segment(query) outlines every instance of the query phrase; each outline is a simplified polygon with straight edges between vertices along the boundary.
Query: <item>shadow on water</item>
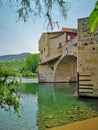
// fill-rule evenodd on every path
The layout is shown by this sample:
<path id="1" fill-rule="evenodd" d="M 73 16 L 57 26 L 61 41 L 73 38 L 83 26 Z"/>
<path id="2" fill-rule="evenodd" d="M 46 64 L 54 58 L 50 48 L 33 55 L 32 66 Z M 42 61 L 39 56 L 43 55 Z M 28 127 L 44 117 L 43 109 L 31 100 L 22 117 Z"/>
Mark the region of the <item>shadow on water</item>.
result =
<path id="1" fill-rule="evenodd" d="M 24 83 L 20 88 L 21 98 L 20 100 L 23 110 L 20 109 L 21 118 L 18 118 L 17 115 L 12 114 L 11 116 L 11 118 L 9 113 L 4 111 L 3 109 L 0 109 L 0 130 L 44 130 L 47 128 L 66 124 L 81 120 L 87 119 L 93 117 L 98 116 L 98 99 L 78 98 L 76 93 L 77 91 L 77 86 L 74 82 L 74 84 L 62 83 L 47 83 L 43 84 L 33 83 Z"/>

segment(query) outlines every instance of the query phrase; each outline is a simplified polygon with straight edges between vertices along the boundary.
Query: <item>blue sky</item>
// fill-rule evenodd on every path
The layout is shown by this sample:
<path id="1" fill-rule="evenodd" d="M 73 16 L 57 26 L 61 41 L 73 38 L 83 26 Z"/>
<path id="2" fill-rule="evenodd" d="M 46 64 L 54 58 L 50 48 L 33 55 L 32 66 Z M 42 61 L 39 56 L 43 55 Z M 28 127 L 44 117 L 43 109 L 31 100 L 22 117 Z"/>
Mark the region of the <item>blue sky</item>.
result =
<path id="1" fill-rule="evenodd" d="M 17 18 L 17 16 L 16 12 L 15 7 L 11 7 L 7 4 L 4 4 L 0 9 L 0 55 L 13 54 L 17 54 L 25 52 L 36 53 L 38 53 L 38 42 L 42 33 L 45 32 L 47 32 L 47 28 L 45 27 L 45 23 L 43 19 L 42 18 L 35 20 L 35 24 L 31 18 L 25 23 L 21 21 L 16 22 Z M 59 22 L 60 28 L 57 28 L 53 31 L 57 31 L 61 30 L 62 27 L 77 28 L 77 19 L 85 17 L 88 17 L 91 12 L 93 9 L 94 5 L 96 1 L 97 0 L 66 0 L 66 1 L 70 2 L 71 6 L 69 11 L 68 12 L 68 17 L 66 21 L 63 20 L 61 16 L 58 16 L 57 10 L 55 14 L 53 15 L 57 18 Z"/>

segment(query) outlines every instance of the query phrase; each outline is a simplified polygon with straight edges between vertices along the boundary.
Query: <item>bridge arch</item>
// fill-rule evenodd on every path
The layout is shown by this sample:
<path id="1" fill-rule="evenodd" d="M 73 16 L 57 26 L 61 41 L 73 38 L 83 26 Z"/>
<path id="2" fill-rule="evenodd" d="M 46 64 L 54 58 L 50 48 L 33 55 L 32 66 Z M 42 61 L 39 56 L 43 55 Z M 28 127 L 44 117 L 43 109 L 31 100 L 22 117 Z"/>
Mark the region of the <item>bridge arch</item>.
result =
<path id="1" fill-rule="evenodd" d="M 77 57 L 76 57 L 73 55 L 65 55 L 67 56 L 63 56 L 58 62 L 55 67 L 54 74 L 54 81 L 57 82 L 76 82 L 77 80 Z"/>

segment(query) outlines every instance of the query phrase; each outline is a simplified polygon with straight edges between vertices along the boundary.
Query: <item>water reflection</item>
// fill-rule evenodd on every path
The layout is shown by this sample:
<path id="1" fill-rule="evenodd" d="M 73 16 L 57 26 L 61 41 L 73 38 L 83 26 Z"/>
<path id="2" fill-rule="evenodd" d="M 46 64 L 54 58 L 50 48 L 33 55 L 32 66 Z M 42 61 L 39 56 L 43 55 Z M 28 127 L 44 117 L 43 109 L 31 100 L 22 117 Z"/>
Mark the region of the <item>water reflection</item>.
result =
<path id="1" fill-rule="evenodd" d="M 39 130 L 46 130 L 44 129 L 60 125 L 71 123 L 77 121 L 82 120 L 93 117 L 97 115 L 98 115 L 98 107 L 95 109 L 96 104 L 95 106 L 94 102 L 91 102 L 91 100 L 86 101 L 82 99 L 82 100 L 79 99 L 75 96 L 77 87 L 76 88 L 76 84 L 58 83 L 50 84 L 45 83 L 47 84 L 40 84 L 39 87 L 38 99 L 39 107 L 39 118 L 38 122 Z M 94 99 L 97 104 L 97 106 L 98 106 L 97 99 Z"/>
<path id="2" fill-rule="evenodd" d="M 78 99 L 76 96 L 77 89 L 76 84 L 58 83 L 48 83 L 44 84 L 32 83 L 25 83 L 27 84 L 23 84 L 20 88 L 21 98 L 20 100 L 22 108 L 21 106 L 20 110 L 21 118 L 18 118 L 17 115 L 12 114 L 11 116 L 11 118 L 9 113 L 4 111 L 3 109 L 0 109 L 0 130 L 44 130 L 47 128 L 48 128 L 60 125 L 66 124 L 80 120 L 82 120 L 96 116 L 98 116 L 98 99 L 88 99 L 86 98 Z"/>
<path id="3" fill-rule="evenodd" d="M 16 116 L 18 115 L 12 114 L 11 113 L 11 117 L 9 113 L 4 111 L 3 109 L 0 109 L 0 130 L 38 130 L 38 127 L 36 125 L 37 122 L 36 122 L 38 111 L 38 94 L 37 96 L 38 88 L 38 84 L 33 84 L 29 83 L 31 84 L 25 84 L 20 87 L 21 97 L 20 101 L 21 105 L 19 113 L 20 113 L 21 117 L 19 118 Z"/>
<path id="4" fill-rule="evenodd" d="M 22 93 L 28 95 L 26 94 L 30 94 L 37 95 L 38 93 L 38 85 L 39 87 L 38 83 L 24 83 L 20 88 L 19 92 L 20 91 Z"/>

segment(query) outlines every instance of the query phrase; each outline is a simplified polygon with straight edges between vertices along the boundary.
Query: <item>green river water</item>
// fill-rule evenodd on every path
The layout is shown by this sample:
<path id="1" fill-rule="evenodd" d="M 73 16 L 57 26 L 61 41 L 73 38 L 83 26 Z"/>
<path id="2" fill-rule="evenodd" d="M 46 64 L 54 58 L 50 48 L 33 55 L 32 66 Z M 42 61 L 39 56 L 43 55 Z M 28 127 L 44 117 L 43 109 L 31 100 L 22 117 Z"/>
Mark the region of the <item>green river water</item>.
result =
<path id="1" fill-rule="evenodd" d="M 75 82 L 74 84 L 62 83 L 47 83 L 43 84 L 33 83 L 26 83 L 22 85 L 20 90 L 21 96 L 20 101 L 21 105 L 19 113 L 20 113 L 21 117 L 19 119 L 16 114 L 11 114 L 11 116 L 9 112 L 6 112 L 2 109 L 0 109 L 0 130 L 44 130 L 47 128 L 49 128 L 66 124 L 94 117 L 98 116 L 98 99 L 84 98 L 79 98 L 76 96 L 77 88 Z"/>

